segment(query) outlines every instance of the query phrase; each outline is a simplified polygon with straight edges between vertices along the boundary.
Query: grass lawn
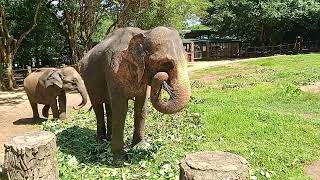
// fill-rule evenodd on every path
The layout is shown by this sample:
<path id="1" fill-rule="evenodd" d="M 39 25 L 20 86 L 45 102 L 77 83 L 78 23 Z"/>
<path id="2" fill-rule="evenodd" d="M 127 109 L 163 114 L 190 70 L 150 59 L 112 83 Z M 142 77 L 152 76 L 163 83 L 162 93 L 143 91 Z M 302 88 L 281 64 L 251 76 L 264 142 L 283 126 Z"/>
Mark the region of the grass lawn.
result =
<path id="1" fill-rule="evenodd" d="M 179 171 L 178 161 L 187 153 L 197 151 L 210 150 L 229 151 L 243 156 L 251 163 L 251 175 L 256 176 L 260 179 L 267 179 L 270 174 L 272 179 L 308 179 L 303 173 L 303 165 L 314 160 L 320 160 L 320 94 L 304 93 L 298 87 L 320 81 L 320 55 L 316 54 L 308 55 L 280 56 L 210 68 L 193 72 L 191 76 L 192 82 L 192 100 L 184 111 L 174 115 L 164 115 L 155 111 L 150 105 L 146 129 L 146 146 L 129 150 L 129 160 L 123 168 L 115 168 L 111 166 L 110 144 L 107 142 L 98 144 L 95 140 L 95 118 L 93 112 L 80 111 L 72 116 L 68 121 L 48 121 L 43 124 L 44 129 L 57 133 L 59 150 L 58 156 L 60 176 L 64 180 L 78 179 L 177 179 Z M 126 141 L 129 146 L 132 134 L 133 113 L 131 108 L 127 116 L 126 133 Z"/>

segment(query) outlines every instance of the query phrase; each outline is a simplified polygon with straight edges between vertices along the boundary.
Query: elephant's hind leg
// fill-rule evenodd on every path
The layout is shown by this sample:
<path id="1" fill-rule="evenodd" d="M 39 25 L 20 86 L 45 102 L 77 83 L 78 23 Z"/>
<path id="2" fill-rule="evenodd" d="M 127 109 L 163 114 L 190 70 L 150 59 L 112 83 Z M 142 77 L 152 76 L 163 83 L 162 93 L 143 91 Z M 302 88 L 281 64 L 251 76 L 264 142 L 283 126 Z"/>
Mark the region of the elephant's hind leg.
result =
<path id="1" fill-rule="evenodd" d="M 30 104 L 32 108 L 33 114 L 33 118 L 39 118 L 38 108 L 37 107 L 37 103 L 31 103 L 30 101 Z"/>
<path id="2" fill-rule="evenodd" d="M 97 139 L 101 141 L 102 140 L 107 138 L 106 135 L 106 130 L 104 117 L 104 113 L 103 104 L 92 104 L 92 106 L 94 110 L 96 116 L 97 124 Z"/>
<path id="3" fill-rule="evenodd" d="M 45 105 L 42 110 L 42 115 L 46 118 L 48 118 L 49 114 L 50 105 Z"/>

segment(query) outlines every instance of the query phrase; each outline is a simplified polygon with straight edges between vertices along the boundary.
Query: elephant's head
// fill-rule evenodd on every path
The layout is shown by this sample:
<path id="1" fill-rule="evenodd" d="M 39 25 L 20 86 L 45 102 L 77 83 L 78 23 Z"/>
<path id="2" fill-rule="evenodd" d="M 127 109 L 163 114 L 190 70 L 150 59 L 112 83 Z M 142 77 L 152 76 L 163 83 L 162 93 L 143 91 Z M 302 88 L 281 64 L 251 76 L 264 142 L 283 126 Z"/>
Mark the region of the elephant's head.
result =
<path id="1" fill-rule="evenodd" d="M 77 109 L 78 109 L 84 106 L 87 102 L 87 94 L 85 86 L 83 81 L 80 75 L 74 68 L 70 67 L 67 67 L 59 69 L 49 70 L 49 72 L 44 79 L 44 83 L 46 88 L 50 86 L 55 85 L 61 89 L 68 92 L 69 91 L 76 91 L 80 93 L 82 97 L 82 102 L 78 105 Z"/>
<path id="2" fill-rule="evenodd" d="M 136 35 L 130 40 L 126 55 L 127 59 L 135 66 L 137 81 L 140 82 L 144 77 L 151 87 L 151 101 L 153 106 L 160 112 L 168 114 L 176 113 L 185 107 L 189 100 L 191 95 L 191 89 L 187 69 L 187 63 L 184 52 L 182 41 L 177 31 L 174 28 L 158 27 L 148 31 Z M 169 100 L 164 100 L 161 96 L 161 91 L 163 88 L 170 96 Z"/>

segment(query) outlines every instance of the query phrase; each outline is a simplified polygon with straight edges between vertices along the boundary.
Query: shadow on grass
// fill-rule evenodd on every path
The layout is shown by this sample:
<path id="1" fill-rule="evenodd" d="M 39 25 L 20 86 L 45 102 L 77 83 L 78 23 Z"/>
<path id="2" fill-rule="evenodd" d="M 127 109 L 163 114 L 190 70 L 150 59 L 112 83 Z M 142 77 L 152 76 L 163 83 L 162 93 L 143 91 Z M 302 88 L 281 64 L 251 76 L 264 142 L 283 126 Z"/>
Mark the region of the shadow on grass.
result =
<path id="1" fill-rule="evenodd" d="M 35 118 L 37 119 L 31 118 L 23 118 L 19 119 L 12 123 L 15 125 L 41 125 L 42 123 L 43 122 L 47 120 L 48 119 L 40 118 Z"/>
<path id="2" fill-rule="evenodd" d="M 112 162 L 111 143 L 106 141 L 102 142 L 97 142 L 96 137 L 96 131 L 88 128 L 83 128 L 78 126 L 74 126 L 64 130 L 57 134 L 57 144 L 59 147 L 60 151 L 67 155 L 75 156 L 80 163 L 89 164 L 101 164 L 113 167 Z M 153 154 L 155 150 L 149 149 L 130 149 L 128 153 L 128 162 L 131 164 L 138 164 L 142 160 L 151 159 Z"/>
<path id="3" fill-rule="evenodd" d="M 3 180 L 8 180 L 7 176 L 2 172 L 0 172 L 0 179 Z"/>

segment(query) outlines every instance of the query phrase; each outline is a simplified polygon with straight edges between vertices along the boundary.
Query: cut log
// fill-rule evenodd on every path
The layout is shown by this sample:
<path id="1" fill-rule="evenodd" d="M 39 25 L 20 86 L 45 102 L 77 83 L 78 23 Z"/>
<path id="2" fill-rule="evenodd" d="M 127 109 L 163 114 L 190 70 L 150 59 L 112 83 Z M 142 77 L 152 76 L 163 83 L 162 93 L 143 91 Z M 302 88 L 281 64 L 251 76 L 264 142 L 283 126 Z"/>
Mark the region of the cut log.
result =
<path id="1" fill-rule="evenodd" d="M 30 180 L 28 179 L 37 180 L 55 180 L 59 178 L 56 154 L 57 149 L 56 146 L 56 137 L 52 132 L 41 131 L 37 132 L 30 133 L 12 138 L 9 142 L 5 144 L 5 151 L 4 170 L 7 175 L 9 180 Z"/>
<path id="2" fill-rule="evenodd" d="M 181 161 L 180 166 L 180 180 L 239 180 L 247 180 L 249 177 L 249 165 L 248 161 L 241 156 L 226 152 L 200 152 L 188 155 Z"/>

